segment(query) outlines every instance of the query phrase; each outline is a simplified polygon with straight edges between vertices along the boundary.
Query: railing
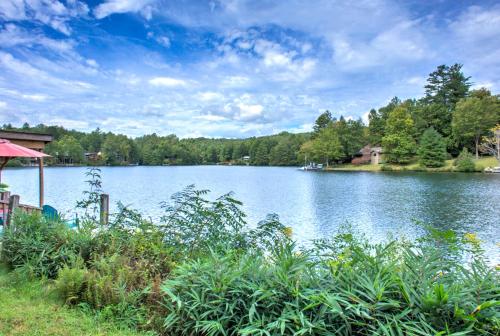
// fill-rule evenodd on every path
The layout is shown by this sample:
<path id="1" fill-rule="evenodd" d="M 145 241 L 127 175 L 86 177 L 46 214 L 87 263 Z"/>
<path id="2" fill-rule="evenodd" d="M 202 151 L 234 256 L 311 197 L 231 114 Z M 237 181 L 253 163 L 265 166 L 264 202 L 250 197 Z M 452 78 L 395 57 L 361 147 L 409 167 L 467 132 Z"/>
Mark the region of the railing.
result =
<path id="1" fill-rule="evenodd" d="M 8 192 L 0 193 L 0 216 L 2 219 L 3 225 L 8 226 L 10 225 L 12 216 L 14 212 L 18 209 L 21 211 L 29 213 L 37 212 L 41 212 L 42 209 L 38 207 L 22 204 L 20 204 L 20 195 L 12 195 Z"/>

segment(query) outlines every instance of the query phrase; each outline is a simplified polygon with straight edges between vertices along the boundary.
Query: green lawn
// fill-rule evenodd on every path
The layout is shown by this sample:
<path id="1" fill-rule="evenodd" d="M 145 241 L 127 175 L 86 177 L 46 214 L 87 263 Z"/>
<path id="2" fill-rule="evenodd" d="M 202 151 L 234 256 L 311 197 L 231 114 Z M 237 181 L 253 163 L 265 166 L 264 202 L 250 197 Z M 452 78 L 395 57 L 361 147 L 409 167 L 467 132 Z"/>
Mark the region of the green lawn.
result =
<path id="1" fill-rule="evenodd" d="M 102 322 L 92 315 L 87 314 L 76 308 L 72 309 L 64 306 L 50 295 L 46 285 L 39 281 L 27 282 L 20 280 L 11 273 L 8 273 L 0 264 L 0 336 L 21 335 L 39 336 L 60 335 L 112 335 L 135 336 L 148 334 L 120 329 L 111 322 Z"/>
<path id="2" fill-rule="evenodd" d="M 444 166 L 439 168 L 432 168 L 422 169 L 417 161 L 406 165 L 387 164 L 384 166 L 390 167 L 394 171 L 423 171 L 421 170 L 440 172 L 447 172 L 452 171 L 453 167 L 453 160 L 447 160 Z M 369 164 L 361 165 L 345 164 L 329 167 L 327 170 L 350 171 L 382 171 L 382 164 L 376 165 Z M 481 172 L 487 167 L 494 167 L 499 165 L 498 161 L 493 157 L 483 157 L 475 160 L 476 166 L 476 171 Z"/>

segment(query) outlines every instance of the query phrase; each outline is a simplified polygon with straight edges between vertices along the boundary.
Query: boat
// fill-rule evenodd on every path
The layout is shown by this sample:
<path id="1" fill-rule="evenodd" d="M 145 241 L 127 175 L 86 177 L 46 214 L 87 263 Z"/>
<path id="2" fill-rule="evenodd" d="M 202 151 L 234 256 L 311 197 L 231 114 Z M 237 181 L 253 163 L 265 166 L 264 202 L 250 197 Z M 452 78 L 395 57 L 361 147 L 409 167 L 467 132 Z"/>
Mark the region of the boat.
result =
<path id="1" fill-rule="evenodd" d="M 298 170 L 309 171 L 318 171 L 323 170 L 323 164 L 318 164 L 311 162 L 308 164 L 303 166 Z"/>
<path id="2" fill-rule="evenodd" d="M 489 173 L 500 173 L 500 167 L 488 167 L 484 169 L 484 172 Z"/>

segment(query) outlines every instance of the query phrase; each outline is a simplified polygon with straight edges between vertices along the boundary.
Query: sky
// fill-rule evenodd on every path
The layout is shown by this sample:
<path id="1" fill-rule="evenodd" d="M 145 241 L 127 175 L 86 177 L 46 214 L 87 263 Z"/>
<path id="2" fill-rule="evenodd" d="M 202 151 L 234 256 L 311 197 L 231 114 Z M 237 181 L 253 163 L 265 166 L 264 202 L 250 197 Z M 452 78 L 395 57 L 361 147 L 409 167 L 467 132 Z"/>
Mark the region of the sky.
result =
<path id="1" fill-rule="evenodd" d="M 151 0 L 60 1 L 56 0 L 0 0 L 0 123 L 59 125 L 84 132 L 99 128 L 135 137 L 154 132 L 161 135 L 174 133 L 181 137 L 221 137 L 240 138 L 278 133 L 283 131 L 298 132 L 309 131 L 318 115 L 328 109 L 335 116 L 366 120 L 368 110 L 385 105 L 393 97 L 410 98 L 423 96 L 426 76 L 441 64 L 462 63 L 464 74 L 471 76 L 475 87 L 485 87 L 497 94 L 500 90 L 500 1 L 451 1 L 334 0 L 229 0 L 225 1 Z"/>

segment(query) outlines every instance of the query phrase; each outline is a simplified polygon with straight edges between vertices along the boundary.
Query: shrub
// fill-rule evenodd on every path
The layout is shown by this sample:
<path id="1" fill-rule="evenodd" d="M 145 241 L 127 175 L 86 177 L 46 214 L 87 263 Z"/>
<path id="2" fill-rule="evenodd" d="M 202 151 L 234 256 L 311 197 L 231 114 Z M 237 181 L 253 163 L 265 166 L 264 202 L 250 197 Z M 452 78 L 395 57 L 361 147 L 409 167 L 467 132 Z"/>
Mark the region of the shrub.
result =
<path id="1" fill-rule="evenodd" d="M 435 130 L 431 127 L 426 130 L 423 134 L 421 138 L 419 148 L 417 153 L 419 157 L 419 161 L 422 166 L 427 167 L 441 167 L 444 165 L 447 155 L 446 147 L 446 143 L 443 137 Z"/>
<path id="2" fill-rule="evenodd" d="M 165 304 L 169 313 L 165 319 L 165 333 L 170 334 L 234 335 L 423 335 L 462 333 L 493 335 L 499 332 L 499 323 L 497 313 L 500 285 L 499 273 L 486 265 L 483 257 L 477 255 L 466 265 L 448 256 L 459 256 L 461 249 L 434 247 L 436 243 L 424 242 L 414 245 L 399 240 L 378 245 L 356 240 L 353 235 L 344 234 L 331 241 L 319 243 L 314 250 L 297 253 L 292 244 L 280 245 L 269 257 L 253 253 L 215 253 L 179 266 L 162 286 L 166 296 Z"/>
<path id="3" fill-rule="evenodd" d="M 88 253 L 89 245 L 89 237 L 82 233 L 75 232 L 67 227 L 65 223 L 55 220 L 45 218 L 39 214 L 35 213 L 28 214 L 19 212 L 14 215 L 12 225 L 4 229 L 3 235 L 1 238 L 2 245 L 1 258 L 3 262 L 12 268 L 22 268 L 31 276 L 45 276 L 51 278 L 55 278 L 60 268 L 70 261 L 76 259 L 78 255 Z"/>
<path id="4" fill-rule="evenodd" d="M 288 239 L 285 233 L 286 229 L 279 221 L 277 215 L 270 215 L 264 220 L 259 222 L 256 229 L 248 230 L 245 213 L 241 210 L 242 203 L 234 198 L 230 192 L 212 201 L 205 198 L 209 190 L 196 190 L 192 184 L 180 192 L 172 196 L 172 205 L 164 202 L 162 206 L 166 214 L 162 217 L 160 227 L 164 235 L 166 245 L 172 247 L 177 253 L 177 257 L 181 259 L 207 253 L 211 250 L 224 251 L 228 249 L 246 250 L 252 248 L 269 248 L 271 245 Z"/>
<path id="5" fill-rule="evenodd" d="M 455 168 L 456 166 L 455 170 L 461 172 L 474 172 L 475 170 L 475 165 L 474 160 L 472 154 L 471 155 L 465 147 L 454 162 Z"/>
<path id="6" fill-rule="evenodd" d="M 54 290 L 59 297 L 67 304 L 72 304 L 80 302 L 85 285 L 85 281 L 87 277 L 87 270 L 80 259 L 74 267 L 67 266 L 63 267 L 58 271 L 58 275 L 56 280 L 54 283 Z"/>

